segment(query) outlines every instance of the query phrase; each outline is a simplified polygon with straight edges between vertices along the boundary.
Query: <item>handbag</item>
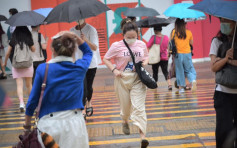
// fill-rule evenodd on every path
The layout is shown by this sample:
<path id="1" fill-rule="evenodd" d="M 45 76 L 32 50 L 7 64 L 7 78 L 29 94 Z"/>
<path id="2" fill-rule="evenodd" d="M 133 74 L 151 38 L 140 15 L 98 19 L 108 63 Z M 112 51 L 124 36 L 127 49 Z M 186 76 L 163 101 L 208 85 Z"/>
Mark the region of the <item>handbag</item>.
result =
<path id="1" fill-rule="evenodd" d="M 123 40 L 124 43 L 128 49 L 130 53 L 133 63 L 135 67 L 136 72 L 138 75 L 138 76 L 143 84 L 145 84 L 148 88 L 153 89 L 157 88 L 157 84 L 153 77 L 149 74 L 149 73 L 142 65 L 142 61 L 141 61 L 137 63 L 135 62 L 135 58 L 130 48 L 126 42 L 127 41 Z"/>
<path id="2" fill-rule="evenodd" d="M 174 40 L 175 36 L 176 33 L 174 33 L 174 35 L 169 44 L 170 46 L 172 56 L 173 54 L 176 59 L 178 57 L 176 44 L 175 43 L 175 38 Z M 172 32 L 173 32 L 173 31 L 172 30 Z"/>
<path id="3" fill-rule="evenodd" d="M 154 35 L 154 42 L 152 46 L 149 51 L 149 64 L 155 64 L 160 62 L 160 47 L 164 37 L 163 35 L 160 42 L 160 44 L 156 44 L 156 35 Z"/>
<path id="4" fill-rule="evenodd" d="M 40 132 L 37 127 L 38 118 L 42 102 L 44 91 L 46 87 L 46 83 L 48 71 L 49 64 L 47 64 L 46 67 L 45 72 L 44 79 L 43 83 L 41 87 L 41 92 L 40 97 L 37 108 L 36 107 L 35 120 L 35 125 L 33 129 L 29 134 L 19 135 L 19 138 L 20 140 L 16 146 L 13 146 L 13 148 L 42 148 L 49 147 L 48 143 L 54 143 L 51 147 L 53 147 L 53 146 L 57 148 L 59 147 L 52 138 L 51 136 L 50 136 L 46 133 Z M 51 142 L 49 141 L 47 141 L 47 139 L 51 139 Z M 44 137 L 46 138 L 41 138 Z"/>
<path id="5" fill-rule="evenodd" d="M 237 66 L 229 65 L 231 64 L 226 64 L 222 69 L 217 72 L 216 72 L 215 76 L 215 80 L 217 84 L 220 84 L 226 87 L 234 89 L 237 89 Z M 221 45 L 220 46 L 218 50 L 217 57 L 224 58 L 226 54 L 227 50 L 231 48 L 231 43 L 226 42 Z M 235 48 L 233 49 L 236 49 L 236 45 Z"/>

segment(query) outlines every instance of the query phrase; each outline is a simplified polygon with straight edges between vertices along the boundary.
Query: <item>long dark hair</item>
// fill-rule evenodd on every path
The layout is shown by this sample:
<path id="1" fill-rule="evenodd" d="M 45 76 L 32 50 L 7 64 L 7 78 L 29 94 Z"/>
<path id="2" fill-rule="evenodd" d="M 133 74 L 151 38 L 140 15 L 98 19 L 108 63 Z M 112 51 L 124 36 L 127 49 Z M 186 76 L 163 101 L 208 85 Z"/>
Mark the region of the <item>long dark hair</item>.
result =
<path id="1" fill-rule="evenodd" d="M 186 24 L 184 20 L 182 19 L 177 18 L 175 22 L 175 31 L 178 38 L 182 39 L 186 39 Z"/>
<path id="2" fill-rule="evenodd" d="M 0 23 L 0 46 L 1 44 L 0 49 L 1 49 L 5 48 L 3 46 L 2 38 L 2 35 L 5 34 L 5 33 Z"/>
<path id="3" fill-rule="evenodd" d="M 12 39 L 15 44 L 19 44 L 21 49 L 23 49 L 23 44 L 26 43 L 24 44 L 28 45 L 33 42 L 32 35 L 28 28 L 25 26 L 17 26 L 12 35 Z"/>

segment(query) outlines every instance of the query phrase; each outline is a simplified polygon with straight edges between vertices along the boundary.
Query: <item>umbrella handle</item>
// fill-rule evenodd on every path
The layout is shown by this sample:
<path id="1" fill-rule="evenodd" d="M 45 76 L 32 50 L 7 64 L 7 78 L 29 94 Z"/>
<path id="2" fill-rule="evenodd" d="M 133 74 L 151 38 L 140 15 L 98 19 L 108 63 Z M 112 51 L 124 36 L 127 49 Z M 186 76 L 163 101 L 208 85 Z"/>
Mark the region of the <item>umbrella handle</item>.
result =
<path id="1" fill-rule="evenodd" d="M 233 37 L 232 44 L 232 48 L 234 48 L 234 44 L 236 33 L 237 25 L 237 21 L 235 24 L 235 28 Z"/>

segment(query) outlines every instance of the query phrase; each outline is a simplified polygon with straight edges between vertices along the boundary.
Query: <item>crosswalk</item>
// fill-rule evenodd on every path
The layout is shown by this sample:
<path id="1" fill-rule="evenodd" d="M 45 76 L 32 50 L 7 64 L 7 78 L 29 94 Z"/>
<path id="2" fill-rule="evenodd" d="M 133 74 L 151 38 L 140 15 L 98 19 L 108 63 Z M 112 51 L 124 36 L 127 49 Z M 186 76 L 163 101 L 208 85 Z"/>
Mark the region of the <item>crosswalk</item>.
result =
<path id="1" fill-rule="evenodd" d="M 148 90 L 146 101 L 146 109 L 148 121 L 147 137 L 150 142 L 150 148 L 166 148 L 211 147 L 215 147 L 215 138 L 214 134 L 215 124 L 215 111 L 213 107 L 213 103 L 214 83 L 205 83 L 214 81 L 209 79 L 208 81 L 198 82 L 198 88 L 196 92 L 187 91 L 183 94 L 176 94 L 175 91 L 168 91 L 166 87 L 160 87 L 156 90 Z M 140 141 L 137 127 L 133 126 L 130 122 L 131 130 L 131 136 L 123 135 L 121 127 L 122 122 L 120 118 L 119 104 L 111 85 L 107 88 L 105 87 L 103 91 L 99 88 L 94 88 L 93 101 L 94 113 L 92 117 L 88 117 L 86 123 L 90 140 L 90 148 L 112 148 L 139 147 L 139 143 Z M 9 109 L 0 109 L 0 148 L 6 148 L 10 147 L 17 142 L 17 135 L 19 135 L 23 129 L 22 125 L 24 122 L 24 113 L 19 113 L 18 104 L 19 106 L 17 98 L 12 98 L 13 104 Z"/>

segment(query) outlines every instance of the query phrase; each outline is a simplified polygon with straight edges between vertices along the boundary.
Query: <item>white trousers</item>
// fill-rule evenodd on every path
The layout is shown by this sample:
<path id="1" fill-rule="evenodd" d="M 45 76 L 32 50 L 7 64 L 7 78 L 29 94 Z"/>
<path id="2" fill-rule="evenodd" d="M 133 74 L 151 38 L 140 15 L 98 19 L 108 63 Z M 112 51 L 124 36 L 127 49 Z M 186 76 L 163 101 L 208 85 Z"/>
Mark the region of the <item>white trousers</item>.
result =
<path id="1" fill-rule="evenodd" d="M 39 121 L 37 126 L 38 128 L 41 132 L 45 132 L 52 136 L 57 144 L 62 148 L 89 148 L 89 144 L 88 135 L 84 119 L 81 111 L 79 110 L 67 110 L 69 111 L 65 111 L 57 112 L 43 116 Z"/>
<path id="2" fill-rule="evenodd" d="M 121 112 L 120 113 L 122 119 L 124 120 L 128 120 L 130 116 L 130 118 L 133 122 L 134 125 L 138 126 L 141 131 L 145 134 L 146 134 L 147 122 L 147 118 L 145 110 L 145 106 L 146 92 L 147 88 L 146 87 L 140 80 L 136 72 L 125 72 L 124 71 L 122 79 L 121 77 L 116 77 L 114 83 L 116 95 L 119 100 Z"/>

